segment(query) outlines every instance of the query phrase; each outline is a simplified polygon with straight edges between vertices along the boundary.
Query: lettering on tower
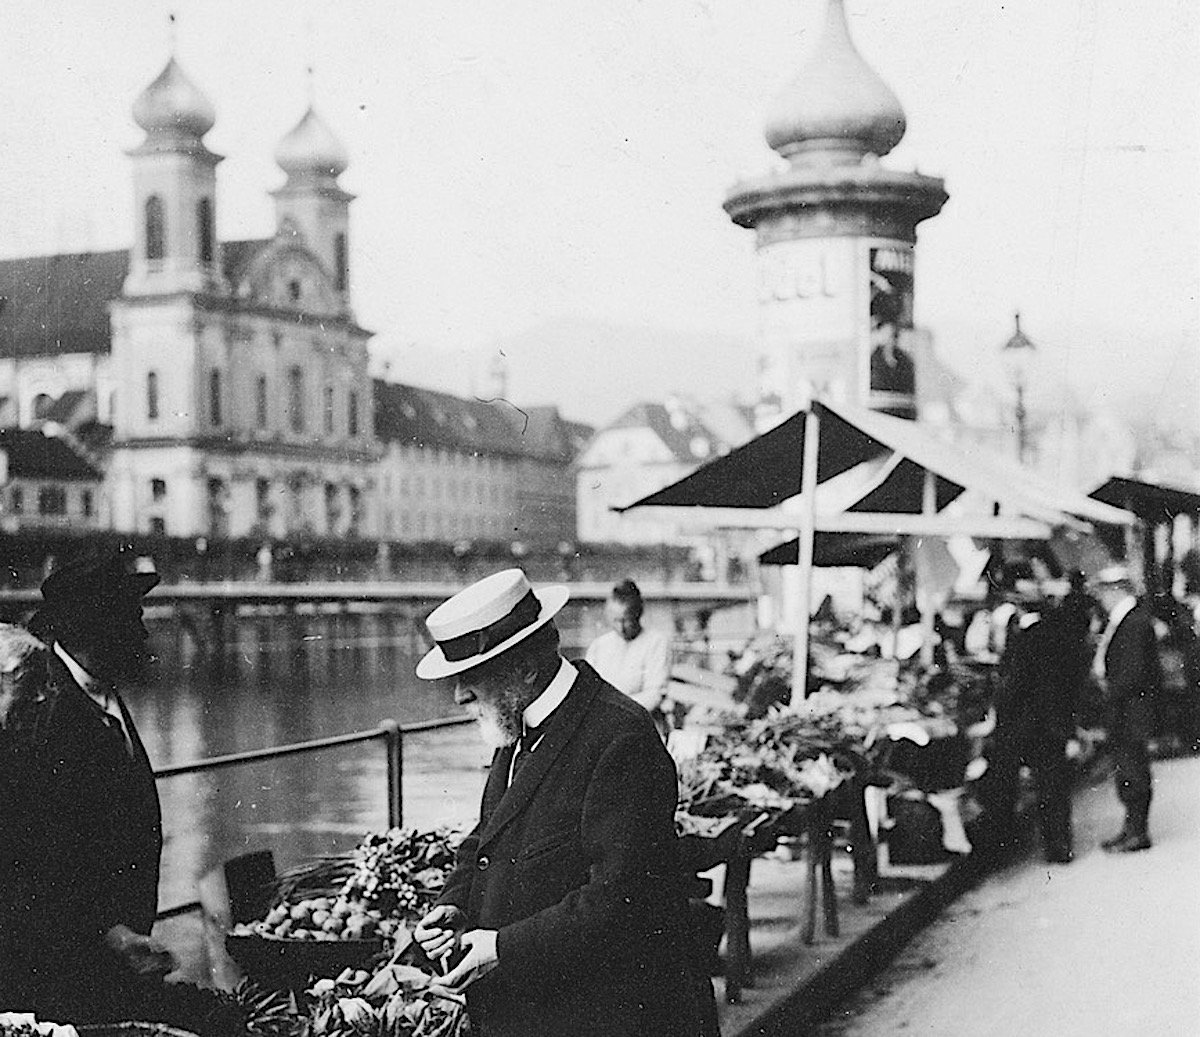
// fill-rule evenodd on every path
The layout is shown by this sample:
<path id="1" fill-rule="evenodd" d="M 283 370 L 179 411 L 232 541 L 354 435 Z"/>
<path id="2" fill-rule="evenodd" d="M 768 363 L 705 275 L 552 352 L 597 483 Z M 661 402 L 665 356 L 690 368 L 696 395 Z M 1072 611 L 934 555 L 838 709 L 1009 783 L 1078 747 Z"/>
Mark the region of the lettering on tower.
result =
<path id="1" fill-rule="evenodd" d="M 870 243 L 866 254 L 867 310 L 866 362 L 862 367 L 867 373 L 867 402 L 869 406 L 895 413 L 914 411 L 916 387 L 914 359 L 908 346 L 913 326 L 914 255 L 912 245 L 902 242 Z"/>

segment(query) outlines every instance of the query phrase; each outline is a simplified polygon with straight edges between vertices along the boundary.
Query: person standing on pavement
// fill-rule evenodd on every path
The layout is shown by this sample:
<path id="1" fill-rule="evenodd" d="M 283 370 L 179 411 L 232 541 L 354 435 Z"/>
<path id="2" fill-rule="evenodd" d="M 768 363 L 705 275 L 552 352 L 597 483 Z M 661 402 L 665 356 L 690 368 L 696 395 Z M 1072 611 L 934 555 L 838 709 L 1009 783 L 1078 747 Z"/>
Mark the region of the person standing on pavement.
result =
<path id="1" fill-rule="evenodd" d="M 51 1018 L 94 1023 L 125 1018 L 141 981 L 159 978 L 175 967 L 171 954 L 149 934 L 156 916 L 161 845 L 161 814 L 153 772 L 131 715 L 122 700 L 121 688 L 141 677 L 148 658 L 148 635 L 142 620 L 142 597 L 160 581 L 157 573 L 136 571 L 132 553 L 120 550 L 76 558 L 55 568 L 42 582 L 42 605 L 27 626 L 46 644 L 42 685 L 38 693 L 38 740 L 29 765 L 19 777 L 23 800 L 35 806 L 15 822 L 14 884 L 4 889 L 5 942 L 21 956 L 22 973 L 17 991 L 6 991 L 5 1007 L 20 1008 Z"/>
<path id="2" fill-rule="evenodd" d="M 562 657 L 553 618 L 568 599 L 565 586 L 532 589 L 523 571 L 510 568 L 471 585 L 439 606 L 426 620 L 436 646 L 417 665 L 418 678 L 453 678 L 456 701 L 475 713 L 494 751 L 477 825 L 460 846 L 456 866 L 438 903 L 419 923 L 413 935 L 428 957 L 453 964 L 441 984 L 466 991 L 468 1012 L 479 1032 L 487 1037 L 690 1037 L 712 1033 L 703 1024 L 704 990 L 714 1019 L 711 986 L 691 965 L 674 824 L 678 785 L 674 765 L 645 710 L 602 679 L 588 663 L 571 664 Z"/>
<path id="3" fill-rule="evenodd" d="M 612 629 L 596 638 L 587 649 L 585 659 L 608 682 L 637 702 L 650 713 L 660 734 L 665 737 L 668 727 L 666 713 L 669 672 L 669 644 L 665 635 L 641 626 L 644 604 L 639 588 L 631 579 L 625 579 L 613 587 L 605 607 L 606 618 Z"/>
<path id="4" fill-rule="evenodd" d="M 1103 684 L 1109 720 L 1108 733 L 1116 766 L 1115 781 L 1117 794 L 1126 812 L 1121 831 L 1101 845 L 1110 852 L 1134 852 L 1151 848 L 1147 819 L 1153 793 L 1148 748 L 1154 714 L 1154 699 L 1160 683 L 1160 667 L 1153 615 L 1147 605 L 1136 597 L 1130 575 L 1124 567 L 1116 566 L 1099 571 L 1095 579 L 1095 591 L 1108 616 L 1094 662 L 1095 673 Z"/>

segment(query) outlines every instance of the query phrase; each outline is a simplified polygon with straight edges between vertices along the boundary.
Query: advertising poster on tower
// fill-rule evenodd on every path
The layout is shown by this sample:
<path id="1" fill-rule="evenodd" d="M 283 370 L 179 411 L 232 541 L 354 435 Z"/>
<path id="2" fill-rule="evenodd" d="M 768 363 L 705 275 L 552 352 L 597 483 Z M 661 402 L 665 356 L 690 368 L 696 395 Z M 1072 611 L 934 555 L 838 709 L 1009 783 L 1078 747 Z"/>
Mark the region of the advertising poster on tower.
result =
<path id="1" fill-rule="evenodd" d="M 866 362 L 860 369 L 866 372 L 866 403 L 872 408 L 907 416 L 915 414 L 915 374 L 914 359 L 909 348 L 913 323 L 913 284 L 914 252 L 911 244 L 897 241 L 881 241 L 868 244 L 866 257 L 867 311 Z"/>

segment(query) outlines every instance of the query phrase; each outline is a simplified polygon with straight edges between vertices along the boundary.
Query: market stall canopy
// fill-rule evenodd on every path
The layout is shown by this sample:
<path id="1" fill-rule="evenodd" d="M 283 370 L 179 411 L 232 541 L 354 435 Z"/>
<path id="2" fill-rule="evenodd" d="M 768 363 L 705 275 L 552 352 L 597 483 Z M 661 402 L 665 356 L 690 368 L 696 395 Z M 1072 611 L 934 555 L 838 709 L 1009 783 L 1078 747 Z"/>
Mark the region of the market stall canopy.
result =
<path id="1" fill-rule="evenodd" d="M 848 567 L 872 569 L 899 548 L 900 537 L 886 535 L 817 533 L 814 539 L 813 564 L 818 567 Z M 761 553 L 758 557 L 760 564 L 777 566 L 798 565 L 799 549 L 798 539 L 792 539 Z"/>
<path id="2" fill-rule="evenodd" d="M 1125 477 L 1113 477 L 1091 492 L 1090 497 L 1111 506 L 1128 510 L 1147 522 L 1162 523 L 1172 521 L 1176 515 L 1200 516 L 1200 493 L 1145 482 Z"/>
<path id="3" fill-rule="evenodd" d="M 812 410 L 820 425 L 816 472 L 816 532 L 881 534 L 964 535 L 1010 538 L 1047 539 L 1055 528 L 1090 529 L 1092 524 L 1128 526 L 1136 519 L 1128 512 L 1062 487 L 1012 463 L 946 441 L 923 425 L 846 404 L 816 402 Z M 731 452 L 696 469 L 683 479 L 615 511 L 639 507 L 703 508 L 705 524 L 738 528 L 794 529 L 797 520 L 785 504 L 800 493 L 806 412 L 801 411 Z M 951 515 L 946 509 L 965 495 L 978 505 Z"/>

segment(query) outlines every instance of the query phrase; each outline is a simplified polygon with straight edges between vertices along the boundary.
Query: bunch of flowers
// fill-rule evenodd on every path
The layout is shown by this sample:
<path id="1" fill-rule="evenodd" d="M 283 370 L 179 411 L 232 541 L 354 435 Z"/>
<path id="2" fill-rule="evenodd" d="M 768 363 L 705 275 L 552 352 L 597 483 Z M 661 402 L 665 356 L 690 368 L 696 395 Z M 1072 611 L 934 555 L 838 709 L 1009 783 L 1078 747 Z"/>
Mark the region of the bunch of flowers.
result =
<path id="1" fill-rule="evenodd" d="M 74 1026 L 49 1022 L 38 1022 L 33 1014 L 26 1013 L 2 1012 L 0 1016 L 0 1037 L 79 1037 Z"/>

